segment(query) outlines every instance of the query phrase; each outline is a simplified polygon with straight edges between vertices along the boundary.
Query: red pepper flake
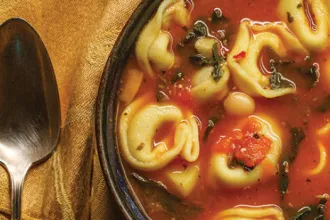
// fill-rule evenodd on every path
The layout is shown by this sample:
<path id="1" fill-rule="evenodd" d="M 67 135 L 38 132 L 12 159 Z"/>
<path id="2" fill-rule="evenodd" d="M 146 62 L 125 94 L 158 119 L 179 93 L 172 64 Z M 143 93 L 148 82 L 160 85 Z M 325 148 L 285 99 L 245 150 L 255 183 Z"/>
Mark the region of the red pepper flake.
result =
<path id="1" fill-rule="evenodd" d="M 242 59 L 246 57 L 246 52 L 245 51 L 241 51 L 241 52 L 234 56 L 232 57 L 235 59 Z"/>

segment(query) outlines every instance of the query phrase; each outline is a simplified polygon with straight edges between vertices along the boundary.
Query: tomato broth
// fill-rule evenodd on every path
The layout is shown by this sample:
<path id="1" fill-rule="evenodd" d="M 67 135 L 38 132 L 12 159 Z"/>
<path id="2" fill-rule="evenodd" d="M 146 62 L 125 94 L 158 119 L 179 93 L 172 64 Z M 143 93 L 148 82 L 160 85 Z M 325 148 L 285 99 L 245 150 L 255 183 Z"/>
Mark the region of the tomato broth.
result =
<path id="1" fill-rule="evenodd" d="M 185 1 L 191 11 L 187 27 L 172 23 L 167 31 L 171 36 L 173 41 L 171 45 L 175 58 L 174 66 L 167 70 L 154 70 L 156 77 L 152 78 L 144 76 L 134 101 L 146 95 L 150 96 L 143 105 L 162 102 L 169 105 L 177 106 L 184 115 L 192 113 L 198 123 L 198 133 L 200 150 L 197 162 L 199 166 L 198 182 L 190 194 L 183 197 L 178 195 L 165 174 L 168 167 L 180 166 L 184 170 L 191 164 L 197 163 L 187 161 L 178 155 L 170 163 L 162 168 L 152 171 L 139 170 L 130 165 L 125 163 L 126 173 L 130 176 L 132 172 L 163 185 L 169 193 L 173 194 L 188 204 L 194 204 L 198 209 L 191 217 L 187 214 L 176 215 L 164 210 L 163 204 L 158 204 L 157 197 L 151 196 L 135 181 L 129 178 L 133 188 L 149 216 L 153 219 L 213 219 L 221 211 L 242 205 L 249 206 L 255 206 L 274 205 L 282 211 L 285 219 L 291 218 L 303 207 L 317 206 L 321 198 L 326 198 L 330 191 L 330 167 L 327 159 L 322 170 L 316 174 L 310 172 L 320 164 L 321 153 L 317 144 L 321 143 L 325 150 L 323 154 L 330 151 L 329 140 L 329 135 L 319 135 L 318 131 L 330 122 L 330 107 L 329 84 L 327 67 L 330 54 L 328 45 L 323 51 L 309 51 L 308 57 L 298 53 L 293 56 L 287 54 L 288 58 L 279 58 L 275 51 L 264 49 L 258 57 L 258 65 L 265 75 L 270 75 L 274 67 L 270 60 L 283 62 L 276 68 L 284 77 L 294 83 L 296 88 L 296 92 L 272 98 L 251 95 L 255 103 L 255 109 L 252 115 L 259 116 L 267 115 L 277 126 L 276 131 L 281 140 L 281 151 L 277 164 L 276 172 L 272 173 L 270 177 L 244 187 L 232 187 L 218 183 L 216 187 L 209 183 L 210 173 L 210 158 L 215 153 L 214 146 L 225 137 L 229 138 L 234 130 L 241 130 L 247 117 L 228 114 L 223 104 L 228 94 L 220 98 L 211 98 L 202 102 L 198 101 L 191 95 L 192 83 L 192 76 L 200 67 L 192 64 L 190 56 L 196 54 L 194 43 L 180 44 L 196 21 L 202 21 L 208 26 L 208 35 L 217 40 L 220 55 L 227 57 L 235 44 L 242 19 L 258 22 L 281 22 L 277 11 L 279 0 L 194 0 L 193 2 Z M 166 123 L 156 131 L 154 147 L 166 136 L 170 135 L 167 145 L 167 151 L 175 143 L 175 123 Z M 282 164 L 290 154 L 293 143 L 303 132 L 303 137 L 293 151 L 295 155 L 291 158 L 285 174 L 281 174 Z M 136 60 L 136 55 L 132 54 L 125 69 L 124 74 L 129 74 L 131 69 L 137 69 L 146 74 Z M 228 82 L 229 93 L 241 91 L 232 77 L 232 72 L 229 67 L 231 76 Z M 218 22 L 211 21 L 215 9 L 220 9 L 224 18 Z M 129 104 L 120 102 L 118 115 L 120 116 Z M 329 209 L 324 209 L 324 217 L 329 219 L 330 213 Z M 244 51 L 237 55 L 238 59 L 248 55 Z M 309 72 L 316 73 L 317 78 L 308 76 Z M 282 181 L 288 181 L 283 193 Z M 305 219 L 314 219 L 315 215 L 307 215 Z M 187 208 L 183 205 L 179 210 Z M 173 212 L 179 211 L 174 207 Z M 178 74 L 179 80 L 175 78 Z M 288 20 L 290 16 L 288 11 Z"/>

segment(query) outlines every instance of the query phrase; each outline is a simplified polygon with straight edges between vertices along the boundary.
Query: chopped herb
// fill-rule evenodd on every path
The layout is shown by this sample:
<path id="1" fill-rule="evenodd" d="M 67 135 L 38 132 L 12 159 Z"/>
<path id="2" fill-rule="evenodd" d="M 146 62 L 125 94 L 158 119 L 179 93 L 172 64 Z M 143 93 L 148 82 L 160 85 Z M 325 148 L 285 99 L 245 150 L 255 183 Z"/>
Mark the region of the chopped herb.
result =
<path id="1" fill-rule="evenodd" d="M 214 127 L 215 125 L 219 120 L 220 119 L 216 117 L 212 117 L 208 120 L 208 124 L 203 137 L 203 139 L 204 143 L 207 139 L 211 131 Z"/>
<path id="2" fill-rule="evenodd" d="M 297 6 L 298 9 L 302 7 L 303 6 L 302 3 L 299 3 Z"/>
<path id="3" fill-rule="evenodd" d="M 324 113 L 329 110 L 330 106 L 330 95 L 327 95 L 323 100 L 321 104 L 317 107 L 317 111 L 323 113 Z"/>
<path id="4" fill-rule="evenodd" d="M 157 90 L 156 93 L 156 98 L 157 102 L 161 102 L 168 101 L 169 99 L 169 97 L 165 94 L 166 93 L 160 90 Z"/>
<path id="5" fill-rule="evenodd" d="M 140 151 L 144 148 L 145 144 L 144 143 L 140 143 L 140 145 L 138 145 L 137 150 Z"/>
<path id="6" fill-rule="evenodd" d="M 302 128 L 300 128 L 294 127 L 290 129 L 291 139 L 291 146 L 289 156 L 289 162 L 292 163 L 295 159 L 298 153 L 300 143 L 304 140 L 305 136 L 305 134 Z"/>
<path id="7" fill-rule="evenodd" d="M 143 191 L 145 198 L 148 198 L 148 201 L 151 201 L 156 204 L 162 207 L 162 208 L 166 214 L 175 219 L 190 219 L 195 217 L 202 212 L 202 208 L 194 204 L 185 201 L 168 192 L 165 187 L 165 186 L 159 183 L 145 178 L 133 172 L 129 177 L 137 183 Z"/>
<path id="8" fill-rule="evenodd" d="M 179 81 L 180 80 L 182 80 L 184 76 L 184 73 L 182 72 L 176 72 L 171 79 L 171 83 L 173 84 Z"/>
<path id="9" fill-rule="evenodd" d="M 271 63 L 271 68 L 272 72 L 270 77 L 269 80 L 270 86 L 272 90 L 274 90 L 284 88 L 291 88 L 295 86 L 293 82 L 289 80 L 284 77 L 283 77 L 281 73 L 277 71 L 276 64 L 274 61 L 272 62 Z"/>
<path id="10" fill-rule="evenodd" d="M 289 183 L 289 179 L 288 175 L 289 169 L 289 164 L 287 160 L 284 160 L 280 166 L 279 170 L 280 190 L 282 198 L 286 194 Z"/>
<path id="11" fill-rule="evenodd" d="M 212 59 L 207 58 L 204 56 L 200 54 L 196 54 L 191 56 L 190 55 L 189 59 L 192 64 L 199 66 L 203 66 L 211 64 L 213 64 L 213 63 Z"/>
<path id="12" fill-rule="evenodd" d="M 294 22 L 294 18 L 292 16 L 290 12 L 287 12 L 287 18 L 289 23 L 290 23 Z"/>

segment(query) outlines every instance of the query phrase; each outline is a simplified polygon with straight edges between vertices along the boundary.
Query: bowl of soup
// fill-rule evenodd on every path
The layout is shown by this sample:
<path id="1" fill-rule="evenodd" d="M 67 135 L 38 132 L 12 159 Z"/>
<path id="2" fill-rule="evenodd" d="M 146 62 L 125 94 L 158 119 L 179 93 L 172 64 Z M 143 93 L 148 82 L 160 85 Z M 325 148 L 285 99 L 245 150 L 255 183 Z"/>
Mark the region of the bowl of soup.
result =
<path id="1" fill-rule="evenodd" d="M 325 219 L 330 217 L 330 212 L 327 206 L 330 190 L 330 168 L 328 157 L 330 138 L 330 3 L 324 0 L 164 0 L 142 2 L 129 20 L 109 57 L 100 86 L 96 114 L 96 137 L 102 167 L 107 181 L 126 219 Z"/>

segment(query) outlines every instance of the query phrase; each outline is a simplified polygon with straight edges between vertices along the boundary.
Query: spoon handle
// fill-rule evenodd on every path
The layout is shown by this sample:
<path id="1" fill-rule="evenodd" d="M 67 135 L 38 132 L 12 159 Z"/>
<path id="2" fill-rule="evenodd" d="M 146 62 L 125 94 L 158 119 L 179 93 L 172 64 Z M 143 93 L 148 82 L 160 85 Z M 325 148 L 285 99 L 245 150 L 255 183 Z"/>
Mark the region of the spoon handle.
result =
<path id="1" fill-rule="evenodd" d="M 11 219 L 14 220 L 21 220 L 21 211 L 22 191 L 25 177 L 27 172 L 29 168 L 29 166 L 27 167 L 22 167 L 21 169 L 17 169 L 18 167 L 12 169 L 8 169 L 10 174 L 11 180 Z"/>

